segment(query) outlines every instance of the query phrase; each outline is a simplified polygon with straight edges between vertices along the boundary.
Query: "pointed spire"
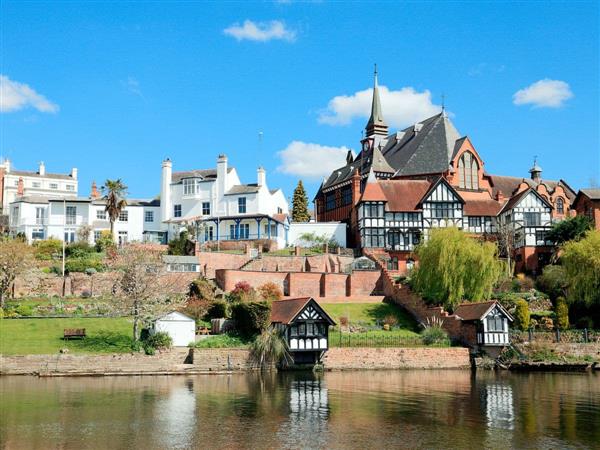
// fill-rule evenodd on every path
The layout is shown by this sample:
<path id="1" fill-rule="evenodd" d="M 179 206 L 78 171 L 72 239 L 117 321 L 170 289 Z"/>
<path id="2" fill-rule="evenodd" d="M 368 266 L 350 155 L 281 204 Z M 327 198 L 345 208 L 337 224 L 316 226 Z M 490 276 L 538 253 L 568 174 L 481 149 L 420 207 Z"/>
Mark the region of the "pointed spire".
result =
<path id="1" fill-rule="evenodd" d="M 377 67 L 375 63 L 374 76 L 374 83 L 371 113 L 369 120 L 366 127 L 367 137 L 377 134 L 387 136 L 388 128 L 384 120 L 382 112 L 378 86 Z"/>

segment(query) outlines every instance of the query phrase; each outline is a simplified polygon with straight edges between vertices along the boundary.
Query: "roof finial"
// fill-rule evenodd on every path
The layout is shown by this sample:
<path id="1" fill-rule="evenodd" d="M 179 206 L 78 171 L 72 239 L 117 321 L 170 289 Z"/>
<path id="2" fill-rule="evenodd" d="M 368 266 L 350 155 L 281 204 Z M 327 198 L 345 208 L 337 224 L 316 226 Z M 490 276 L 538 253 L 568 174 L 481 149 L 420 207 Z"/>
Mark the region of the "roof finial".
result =
<path id="1" fill-rule="evenodd" d="M 377 77 L 377 65 L 375 62 L 374 67 L 374 74 L 376 80 Z"/>

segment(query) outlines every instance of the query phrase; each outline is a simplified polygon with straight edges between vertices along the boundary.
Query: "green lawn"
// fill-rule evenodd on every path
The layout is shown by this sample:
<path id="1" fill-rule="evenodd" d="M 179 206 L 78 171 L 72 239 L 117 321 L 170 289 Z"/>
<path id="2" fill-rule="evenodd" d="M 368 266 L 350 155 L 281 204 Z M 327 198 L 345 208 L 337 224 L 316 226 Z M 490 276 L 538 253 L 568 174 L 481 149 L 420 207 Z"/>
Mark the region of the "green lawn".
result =
<path id="1" fill-rule="evenodd" d="M 0 353 L 6 355 L 45 354 L 53 354 L 66 347 L 71 353 L 115 353 L 131 351 L 132 322 L 126 318 L 72 318 L 58 319 L 48 318 L 46 319 L 0 319 Z M 65 328 L 85 328 L 88 337 L 81 340 L 72 340 L 64 341 L 62 337 Z"/>
<path id="2" fill-rule="evenodd" d="M 339 324 L 339 318 L 343 316 L 348 318 L 350 324 L 359 324 L 367 326 L 375 326 L 378 321 L 382 321 L 386 316 L 393 315 L 398 319 L 397 327 L 414 335 L 419 331 L 417 322 L 406 312 L 395 305 L 384 303 L 325 303 L 321 305 L 330 316 Z"/>

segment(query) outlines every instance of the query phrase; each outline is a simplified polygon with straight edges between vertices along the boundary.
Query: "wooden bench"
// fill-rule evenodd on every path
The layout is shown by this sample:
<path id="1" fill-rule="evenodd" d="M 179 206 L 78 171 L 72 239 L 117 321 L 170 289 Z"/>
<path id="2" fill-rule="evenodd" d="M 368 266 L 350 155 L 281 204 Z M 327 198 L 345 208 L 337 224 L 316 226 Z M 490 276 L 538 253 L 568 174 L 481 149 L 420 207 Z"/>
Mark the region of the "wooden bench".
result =
<path id="1" fill-rule="evenodd" d="M 66 340 L 73 338 L 77 338 L 82 339 L 86 337 L 86 329 L 84 328 L 82 329 L 64 329 L 64 334 L 63 339 Z"/>
<path id="2" fill-rule="evenodd" d="M 211 330 L 209 328 L 205 327 L 198 329 L 198 334 L 203 335 L 209 335 Z"/>

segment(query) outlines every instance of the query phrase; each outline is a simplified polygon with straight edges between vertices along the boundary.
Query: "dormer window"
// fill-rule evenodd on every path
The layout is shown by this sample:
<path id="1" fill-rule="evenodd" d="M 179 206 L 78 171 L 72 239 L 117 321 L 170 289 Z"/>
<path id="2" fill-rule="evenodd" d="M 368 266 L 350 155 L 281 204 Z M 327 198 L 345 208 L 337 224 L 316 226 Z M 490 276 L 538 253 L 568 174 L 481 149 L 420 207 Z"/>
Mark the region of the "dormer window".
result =
<path id="1" fill-rule="evenodd" d="M 478 164 L 476 159 L 471 152 L 466 152 L 460 157 L 458 165 L 459 187 L 462 188 L 475 190 L 479 188 L 478 183 Z"/>
<path id="2" fill-rule="evenodd" d="M 201 179 L 195 178 L 185 178 L 187 179 L 183 179 L 183 187 L 184 195 L 194 195 L 200 193 L 201 187 L 200 189 L 200 185 Z"/>

